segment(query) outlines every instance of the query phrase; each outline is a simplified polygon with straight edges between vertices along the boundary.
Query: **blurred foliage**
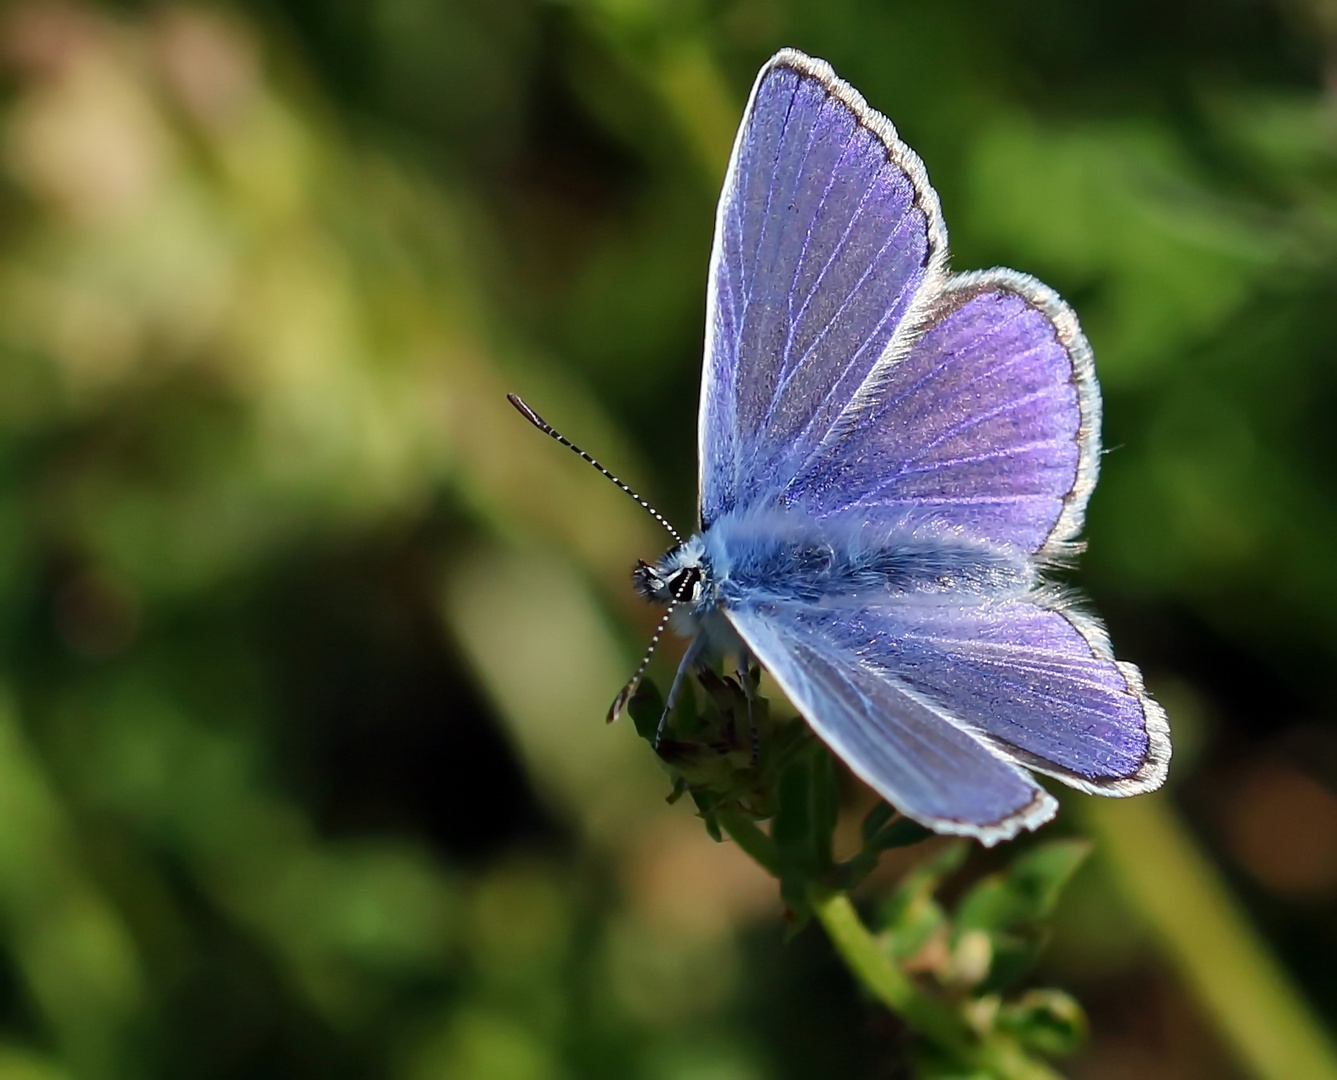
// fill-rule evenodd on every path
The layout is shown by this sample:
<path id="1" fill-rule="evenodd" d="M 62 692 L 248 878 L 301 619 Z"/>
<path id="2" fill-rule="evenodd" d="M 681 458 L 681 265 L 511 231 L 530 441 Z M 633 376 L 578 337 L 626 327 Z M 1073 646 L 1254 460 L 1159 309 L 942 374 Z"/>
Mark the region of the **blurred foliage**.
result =
<path id="1" fill-rule="evenodd" d="M 942 195 L 958 268 L 1008 264 L 1045 278 L 1073 301 L 1093 342 L 1106 395 L 1105 459 L 1080 579 L 1170 711 L 1178 745 L 1170 796 L 1096 808 L 1068 794 L 1058 823 L 1018 847 L 1011 868 L 978 849 L 940 889 L 931 877 L 956 848 L 905 846 L 854 781 L 835 772 L 816 806 L 832 848 L 815 850 L 807 826 L 775 825 L 795 864 L 828 858 L 904 954 L 921 933 L 936 958 L 922 985 L 988 969 L 970 997 L 1036 958 L 1039 911 L 1079 851 L 1065 835 L 1090 824 L 1099 843 L 1052 915 L 1052 940 L 987 1021 L 1045 1053 L 1071 1048 L 1081 1015 L 1038 985 L 1063 984 L 1089 1011 L 1091 1039 L 1064 1067 L 1075 1077 L 1323 1076 L 1278 1064 L 1314 1020 L 1263 1011 L 1296 987 L 1326 1021 L 1337 1020 L 1337 735 L 1330 681 L 1337 664 L 1337 23 L 1326 0 L 1197 0 L 914 4 L 892 0 L 256 0 L 217 4 L 10 0 L 0 18 L 0 1076 L 738 1080 L 904 1076 L 905 1030 L 866 1001 L 814 929 L 785 944 L 779 890 L 733 843 L 711 844 L 684 802 L 715 813 L 696 774 L 680 801 L 630 727 L 598 723 L 650 625 L 626 579 L 665 539 L 619 492 L 520 423 L 503 397 L 515 389 L 683 524 L 691 518 L 705 266 L 721 167 L 753 73 L 785 43 L 828 58 L 921 152 Z M 764 738 L 757 763 L 787 784 L 783 744 Z M 1230 1017 L 1256 1012 L 1262 1031 L 1246 1045 Z M 731 772 L 752 768 L 750 736 L 733 746 Z"/>

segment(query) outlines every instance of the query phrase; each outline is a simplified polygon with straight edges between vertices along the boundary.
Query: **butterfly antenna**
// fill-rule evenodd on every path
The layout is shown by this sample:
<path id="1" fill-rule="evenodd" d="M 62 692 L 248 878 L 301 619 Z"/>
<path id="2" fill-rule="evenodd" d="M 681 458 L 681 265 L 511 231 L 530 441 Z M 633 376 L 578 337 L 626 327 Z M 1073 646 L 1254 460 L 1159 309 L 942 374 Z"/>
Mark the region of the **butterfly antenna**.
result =
<path id="1" fill-rule="evenodd" d="M 668 608 L 656 627 L 642 660 L 631 677 L 613 701 L 606 718 L 607 723 L 613 723 L 624 709 L 635 691 L 647 668 L 672 614 L 677 605 L 677 600 L 669 602 Z"/>
<path id="2" fill-rule="evenodd" d="M 631 678 L 614 701 L 607 716 L 607 722 L 611 723 L 618 717 L 632 696 L 644 673 L 670 619 L 676 608 L 686 600 L 688 594 L 699 580 L 699 572 L 695 575 L 685 575 L 677 585 L 664 614 L 657 625 L 643 658 Z M 658 749 L 668 717 L 674 706 L 683 674 L 702 639 L 698 636 L 693 639 L 671 686 L 653 741 L 654 749 Z"/>
<path id="3" fill-rule="evenodd" d="M 662 526 L 668 531 L 678 545 L 682 545 L 683 541 L 680 535 L 667 519 L 627 484 L 603 466 L 593 457 L 566 438 L 550 425 L 516 394 L 510 392 L 507 396 L 509 402 L 534 426 L 578 455 L 635 500 L 644 509 Z"/>

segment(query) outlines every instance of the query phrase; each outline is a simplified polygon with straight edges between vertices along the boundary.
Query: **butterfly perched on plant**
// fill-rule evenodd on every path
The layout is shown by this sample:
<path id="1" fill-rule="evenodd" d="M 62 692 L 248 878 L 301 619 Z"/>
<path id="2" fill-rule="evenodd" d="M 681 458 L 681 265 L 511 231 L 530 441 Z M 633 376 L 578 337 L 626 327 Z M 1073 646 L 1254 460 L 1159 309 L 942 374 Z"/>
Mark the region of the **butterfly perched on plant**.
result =
<path id="1" fill-rule="evenodd" d="M 732 153 L 718 209 L 709 273 L 705 355 L 699 414 L 700 530 L 634 575 L 638 591 L 664 605 L 691 640 L 668 698 L 670 709 L 685 675 L 725 653 L 761 663 L 820 738 L 862 779 L 907 816 L 935 830 L 995 843 L 1052 819 L 1058 805 L 1031 770 L 1095 795 L 1133 796 L 1161 785 L 1170 755 L 1168 724 L 1133 666 L 1114 659 L 1101 622 L 1043 579 L 1045 569 L 1071 560 L 1099 464 L 1100 399 L 1090 349 L 1068 304 L 1038 280 L 1008 269 L 951 275 L 940 204 L 922 163 L 887 120 L 821 61 L 784 49 L 757 76 Z M 530 408 L 511 398 L 534 423 L 556 435 Z M 613 707 L 626 704 L 635 677 Z"/>

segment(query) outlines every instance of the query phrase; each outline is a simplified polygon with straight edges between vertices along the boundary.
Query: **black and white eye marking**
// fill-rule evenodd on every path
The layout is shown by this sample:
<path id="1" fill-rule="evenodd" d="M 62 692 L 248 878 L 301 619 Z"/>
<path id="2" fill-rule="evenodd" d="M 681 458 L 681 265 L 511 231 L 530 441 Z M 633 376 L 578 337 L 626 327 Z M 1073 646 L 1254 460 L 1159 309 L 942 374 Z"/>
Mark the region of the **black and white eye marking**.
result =
<path id="1" fill-rule="evenodd" d="M 669 592 L 672 598 L 679 603 L 693 604 L 701 598 L 703 574 L 700 565 L 690 565 L 681 568 L 670 575 L 667 581 Z"/>
<path id="2" fill-rule="evenodd" d="M 633 583 L 636 591 L 648 599 L 667 604 L 693 604 L 700 600 L 703 591 L 704 571 L 700 564 L 692 563 L 665 569 L 664 564 L 672 559 L 672 554 L 658 565 L 652 565 L 640 560 L 633 572 Z"/>

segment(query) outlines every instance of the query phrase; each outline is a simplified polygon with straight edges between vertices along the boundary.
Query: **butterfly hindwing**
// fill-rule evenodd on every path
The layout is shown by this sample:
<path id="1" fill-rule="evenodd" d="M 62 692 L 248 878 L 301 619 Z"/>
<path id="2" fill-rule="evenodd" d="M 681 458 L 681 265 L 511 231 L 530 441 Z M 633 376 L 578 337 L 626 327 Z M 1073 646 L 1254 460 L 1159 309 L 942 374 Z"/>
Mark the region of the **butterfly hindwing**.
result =
<path id="1" fill-rule="evenodd" d="M 850 767 L 903 812 L 940 831 L 966 833 L 990 843 L 1041 823 L 1042 798 L 1023 796 L 1028 779 L 1018 765 L 1049 773 L 1082 790 L 1109 795 L 1131 795 L 1154 789 L 1163 781 L 1170 750 L 1164 712 L 1143 692 L 1136 668 L 1113 660 L 1098 624 L 1036 594 L 999 601 L 945 602 L 940 598 L 827 606 L 788 601 L 755 603 L 729 610 L 730 621 L 816 731 Z"/>
<path id="2" fill-rule="evenodd" d="M 776 493 L 825 436 L 899 332 L 904 333 L 918 305 L 941 276 L 947 244 L 937 200 L 917 156 L 901 142 L 891 124 L 821 62 L 786 49 L 761 69 L 738 135 L 719 206 L 711 263 L 700 423 L 701 517 L 705 527 L 727 511 Z"/>
<path id="3" fill-rule="evenodd" d="M 978 540 L 1030 553 L 1055 553 L 1078 532 L 1097 471 L 1100 403 L 1088 346 L 1069 307 L 1041 283 L 1009 270 L 956 276 L 935 302 L 925 328 L 904 356 L 874 372 L 831 437 L 789 483 L 785 496 L 819 518 L 856 512 L 871 525 L 884 521 L 947 524 Z"/>
<path id="4" fill-rule="evenodd" d="M 1099 622 L 1045 591 L 1003 598 L 947 601 L 940 597 L 845 607 L 836 618 L 819 618 L 823 634 L 832 644 L 932 704 L 950 721 L 981 737 L 1004 756 L 1095 794 L 1133 795 L 1161 785 L 1169 755 L 1168 731 L 1162 709 L 1144 693 L 1137 669 L 1114 660 Z"/>
<path id="5" fill-rule="evenodd" d="M 765 603 L 730 611 L 730 622 L 816 732 L 853 771 L 904 814 L 937 831 L 973 836 L 988 844 L 1011 838 L 1024 828 L 1034 828 L 1053 817 L 1057 804 L 1023 769 L 999 755 L 986 742 L 944 718 L 937 709 L 878 668 L 861 660 L 859 646 L 832 629 L 836 621 L 829 610 L 791 603 Z"/>

